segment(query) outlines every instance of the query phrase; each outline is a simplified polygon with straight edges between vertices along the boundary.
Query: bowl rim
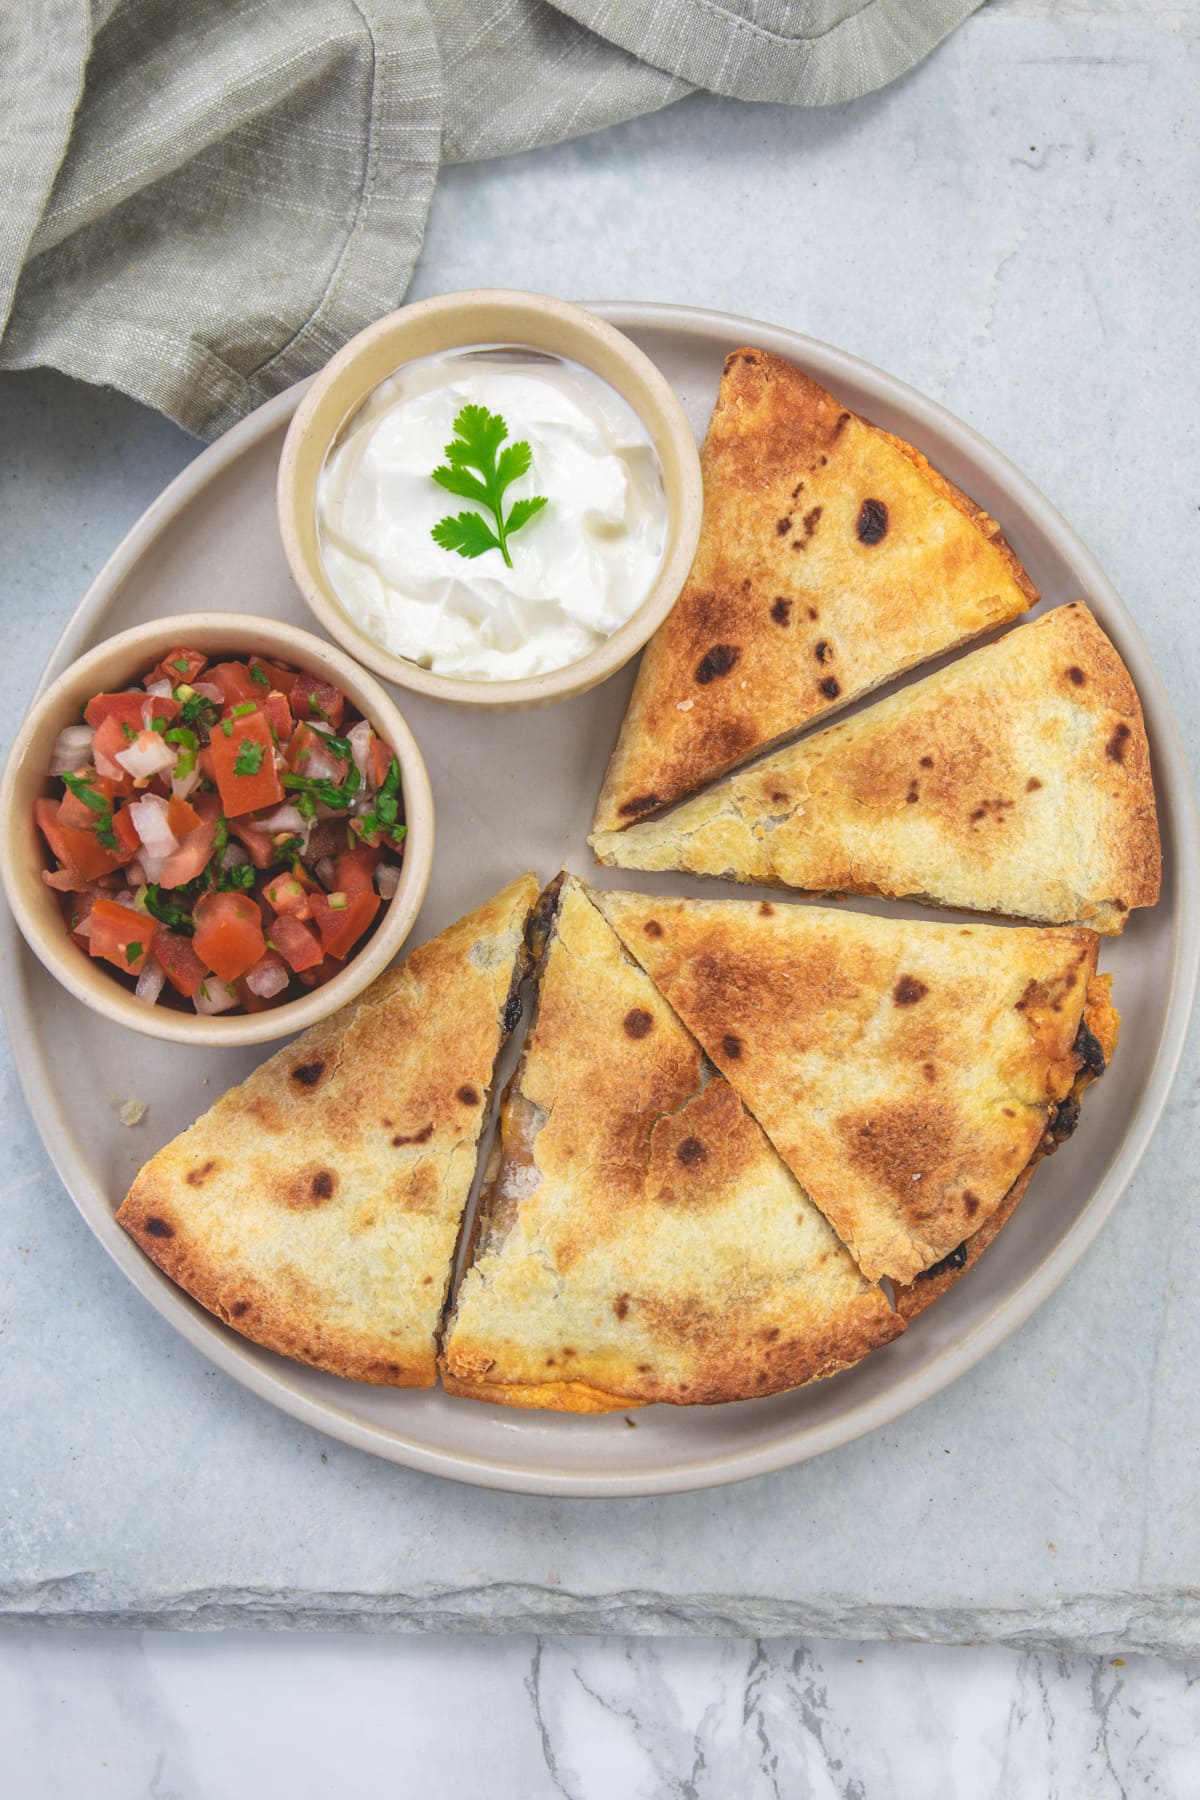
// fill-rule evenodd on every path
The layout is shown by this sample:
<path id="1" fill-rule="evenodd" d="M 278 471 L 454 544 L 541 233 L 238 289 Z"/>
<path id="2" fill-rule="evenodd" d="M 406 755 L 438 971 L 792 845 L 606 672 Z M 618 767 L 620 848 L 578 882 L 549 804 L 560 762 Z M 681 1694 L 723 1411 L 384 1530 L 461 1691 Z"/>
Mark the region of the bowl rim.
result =
<path id="1" fill-rule="evenodd" d="M 8 902 L 23 937 L 45 968 L 77 999 L 114 1023 L 159 1040 L 211 1049 L 241 1047 L 270 1042 L 310 1027 L 355 999 L 391 962 L 410 933 L 424 899 L 432 866 L 434 827 L 432 791 L 422 753 L 405 718 L 377 681 L 342 650 L 300 627 L 259 614 L 207 611 L 162 616 L 105 638 L 78 656 L 33 698 L 12 743 L 0 779 L 0 875 Z M 327 672 L 389 741 L 399 761 L 408 829 L 399 885 L 373 936 L 335 977 L 301 997 L 257 1013 L 203 1015 L 144 1005 L 107 973 L 107 969 L 84 958 L 68 936 L 31 902 L 22 843 L 29 824 L 27 813 L 46 778 L 25 761 L 32 743 L 63 708 L 75 709 L 93 674 L 128 656 L 130 680 L 136 673 L 140 652 L 193 640 L 236 647 L 247 636 L 266 644 L 262 652 Z"/>
<path id="2" fill-rule="evenodd" d="M 285 436 L 276 485 L 276 511 L 286 560 L 297 588 L 323 629 L 359 661 L 399 687 L 448 703 L 505 710 L 544 704 L 581 693 L 613 675 L 642 649 L 675 604 L 694 559 L 702 521 L 702 487 L 697 440 L 680 400 L 655 363 L 618 328 L 585 307 L 540 294 L 502 287 L 442 294 L 395 309 L 357 333 L 308 382 Z M 452 320 L 497 307 L 516 309 L 532 322 L 528 346 L 537 349 L 537 323 L 552 320 L 580 334 L 578 362 L 591 369 L 585 347 L 597 343 L 631 369 L 653 401 L 663 431 L 681 460 L 681 499 L 671 518 L 671 534 L 654 582 L 636 611 L 593 651 L 559 668 L 530 677 L 481 681 L 434 673 L 385 648 L 354 622 L 327 590 L 327 580 L 305 549 L 296 522 L 300 505 L 296 484 L 302 445 L 330 388 L 378 344 L 430 320 Z M 378 376 L 367 385 L 324 437 L 321 463 L 343 429 L 379 384 Z M 393 373 L 419 358 L 400 356 Z M 635 406 L 642 423 L 651 430 L 652 421 Z"/>

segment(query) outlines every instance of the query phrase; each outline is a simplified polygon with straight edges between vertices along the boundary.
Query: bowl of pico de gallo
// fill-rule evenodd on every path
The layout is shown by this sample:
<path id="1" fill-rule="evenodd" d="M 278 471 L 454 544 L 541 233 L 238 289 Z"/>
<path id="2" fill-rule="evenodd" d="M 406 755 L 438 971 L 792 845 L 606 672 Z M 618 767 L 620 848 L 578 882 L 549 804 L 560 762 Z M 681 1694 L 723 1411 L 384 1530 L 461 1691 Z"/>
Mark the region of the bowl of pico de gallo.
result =
<path id="1" fill-rule="evenodd" d="M 381 687 L 349 657 L 312 634 L 264 617 L 206 612 L 159 620 L 119 634 L 77 659 L 33 705 L 12 747 L 0 787 L 4 886 L 18 926 L 40 960 L 77 998 L 120 1025 L 169 1041 L 230 1046 L 262 1042 L 307 1028 L 352 999 L 389 965 L 412 929 L 429 881 L 434 835 L 432 793 L 421 753 L 402 715 Z"/>

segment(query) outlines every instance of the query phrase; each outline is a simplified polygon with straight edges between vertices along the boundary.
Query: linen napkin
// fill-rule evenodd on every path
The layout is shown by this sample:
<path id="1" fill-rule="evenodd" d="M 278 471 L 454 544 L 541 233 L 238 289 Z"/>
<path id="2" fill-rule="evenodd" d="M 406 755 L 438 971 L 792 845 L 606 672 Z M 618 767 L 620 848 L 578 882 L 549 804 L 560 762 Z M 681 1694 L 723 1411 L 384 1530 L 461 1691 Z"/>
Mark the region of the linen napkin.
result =
<path id="1" fill-rule="evenodd" d="M 979 4 L 980 0 L 510 0 L 90 0 L 2 0 L 0 21 L 0 369 L 50 365 L 82 379 L 117 386 L 204 437 L 214 437 L 264 400 L 314 370 L 362 326 L 400 303 L 413 273 L 440 163 L 503 155 L 563 140 L 662 107 L 699 87 L 745 99 L 817 105 L 856 98 L 906 71 Z"/>

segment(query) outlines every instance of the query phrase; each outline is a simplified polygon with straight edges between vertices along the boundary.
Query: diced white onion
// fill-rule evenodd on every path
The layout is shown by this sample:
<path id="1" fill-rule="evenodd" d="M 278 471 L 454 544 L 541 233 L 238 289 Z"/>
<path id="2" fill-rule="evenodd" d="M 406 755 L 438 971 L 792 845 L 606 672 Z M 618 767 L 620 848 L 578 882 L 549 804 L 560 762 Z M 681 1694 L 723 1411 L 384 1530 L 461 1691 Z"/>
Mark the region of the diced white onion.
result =
<path id="1" fill-rule="evenodd" d="M 225 1012 L 238 1004 L 238 994 L 232 986 L 220 981 L 214 976 L 207 976 L 193 998 L 193 1005 L 198 1014 L 209 1016 Z"/>
<path id="2" fill-rule="evenodd" d="M 172 684 L 165 677 L 147 685 L 145 691 L 149 697 L 168 698 L 172 696 Z M 148 708 L 143 705 L 143 717 L 149 722 Z"/>
<path id="3" fill-rule="evenodd" d="M 347 733 L 347 740 L 351 747 L 354 764 L 365 787 L 373 789 L 374 785 L 371 775 L 370 743 L 372 732 L 369 722 L 362 720 Z"/>
<path id="4" fill-rule="evenodd" d="M 280 963 L 269 962 L 253 969 L 245 976 L 246 984 L 250 991 L 260 998 L 269 999 L 286 989 L 289 983 L 289 975 L 287 969 Z"/>
<path id="5" fill-rule="evenodd" d="M 299 766 L 304 777 L 314 780 L 328 780 L 336 783 L 341 780 L 342 764 L 331 755 L 316 748 L 312 748 L 303 756 Z"/>
<path id="6" fill-rule="evenodd" d="M 73 929 L 74 936 L 89 940 L 93 934 L 94 924 L 89 911 L 87 916 L 82 917 L 79 922 Z"/>
<path id="7" fill-rule="evenodd" d="M 192 684 L 193 692 L 216 704 L 224 705 L 224 697 L 221 689 L 211 683 L 198 681 Z"/>
<path id="8" fill-rule="evenodd" d="M 185 776 L 172 775 L 172 793 L 176 799 L 187 800 L 202 778 L 202 774 L 198 763 L 194 763 L 190 771 Z"/>
<path id="9" fill-rule="evenodd" d="M 152 857 L 163 858 L 179 849 L 179 842 L 168 824 L 166 802 L 160 795 L 145 795 L 130 804 L 128 811 L 139 840 Z"/>
<path id="10" fill-rule="evenodd" d="M 159 733 L 149 730 L 138 733 L 136 740 L 125 749 L 116 753 L 116 760 L 124 770 L 136 779 L 147 779 L 174 765 L 176 754 Z"/>
<path id="11" fill-rule="evenodd" d="M 227 846 L 223 854 L 220 867 L 223 871 L 245 865 L 251 860 L 248 856 L 243 845 L 232 841 Z"/>
<path id="12" fill-rule="evenodd" d="M 52 776 L 58 776 L 85 767 L 90 762 L 94 730 L 86 724 L 67 726 L 57 737 L 52 751 L 48 773 Z"/>
<path id="13" fill-rule="evenodd" d="M 93 750 L 93 763 L 99 776 L 122 782 L 126 772 L 121 766 L 110 757 L 101 752 Z"/>
<path id="14" fill-rule="evenodd" d="M 304 835 L 306 839 L 312 823 L 304 819 L 297 808 L 293 805 L 285 803 L 269 815 L 257 821 L 262 829 L 272 835 L 285 832 Z"/>
<path id="15" fill-rule="evenodd" d="M 381 861 L 374 870 L 374 883 L 379 894 L 386 899 L 390 899 L 396 892 L 400 881 L 401 871 L 399 865 Z"/>
<path id="16" fill-rule="evenodd" d="M 135 998 L 151 1006 L 156 1003 L 162 991 L 166 979 L 165 971 L 153 956 L 147 958 L 139 975 L 135 990 Z"/>

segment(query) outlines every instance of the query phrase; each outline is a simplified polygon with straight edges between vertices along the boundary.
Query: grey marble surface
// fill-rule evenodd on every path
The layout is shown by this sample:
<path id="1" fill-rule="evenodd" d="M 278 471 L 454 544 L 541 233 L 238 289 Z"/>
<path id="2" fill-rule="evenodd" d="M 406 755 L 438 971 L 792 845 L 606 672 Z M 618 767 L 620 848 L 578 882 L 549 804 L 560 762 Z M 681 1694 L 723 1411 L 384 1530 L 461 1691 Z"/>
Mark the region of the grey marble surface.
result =
<path id="1" fill-rule="evenodd" d="M 815 1634 L 1200 1654 L 1200 1398 L 1193 1274 L 1200 1248 L 1195 1167 L 1200 1080 L 1193 1052 L 1147 1161 L 1109 1229 L 1064 1287 L 1015 1338 L 950 1389 L 890 1428 L 812 1464 L 738 1488 L 661 1500 L 559 1503 L 462 1489 L 373 1461 L 300 1428 L 207 1367 L 111 1268 L 59 1187 L 15 1088 L 16 1044 L 0 1065 L 5 1151 L 0 1178 L 0 1486 L 0 1615 L 65 1623 L 290 1625 L 377 1630 Z M 445 173 L 415 295 L 487 281 L 590 297 L 666 298 L 759 314 L 845 345 L 940 398 L 1010 453 L 1076 525 L 1115 578 L 1160 663 L 1195 755 L 1200 721 L 1192 566 L 1198 534 L 1196 258 L 1186 202 L 1200 175 L 1191 111 L 1197 72 L 1197 13 L 1152 5 L 1047 7 L 1006 0 L 985 8 L 912 76 L 875 98 L 814 115 L 693 99 L 652 118 L 557 150 Z M 0 665 L 0 722 L 16 719 L 61 623 L 120 534 L 198 446 L 130 403 L 41 372 L 0 382 L 0 514 L 5 655 Z"/>
<path id="2" fill-rule="evenodd" d="M 480 1793 L 534 1800 L 1017 1800 L 1191 1800 L 1200 1788 L 1200 1685 L 1184 1667 L 1142 1658 L 1066 1658 L 1050 1653 L 730 1639 L 719 1643 L 551 1638 L 385 1640 L 341 1637 L 282 1639 L 251 1632 L 215 1637 L 114 1632 L 103 1640 L 68 1632 L 0 1632 L 0 1734 L 12 1793 L 30 1800 L 240 1800 L 247 1792 L 322 1800 L 330 1794 L 417 1800 L 476 1800 Z"/>

